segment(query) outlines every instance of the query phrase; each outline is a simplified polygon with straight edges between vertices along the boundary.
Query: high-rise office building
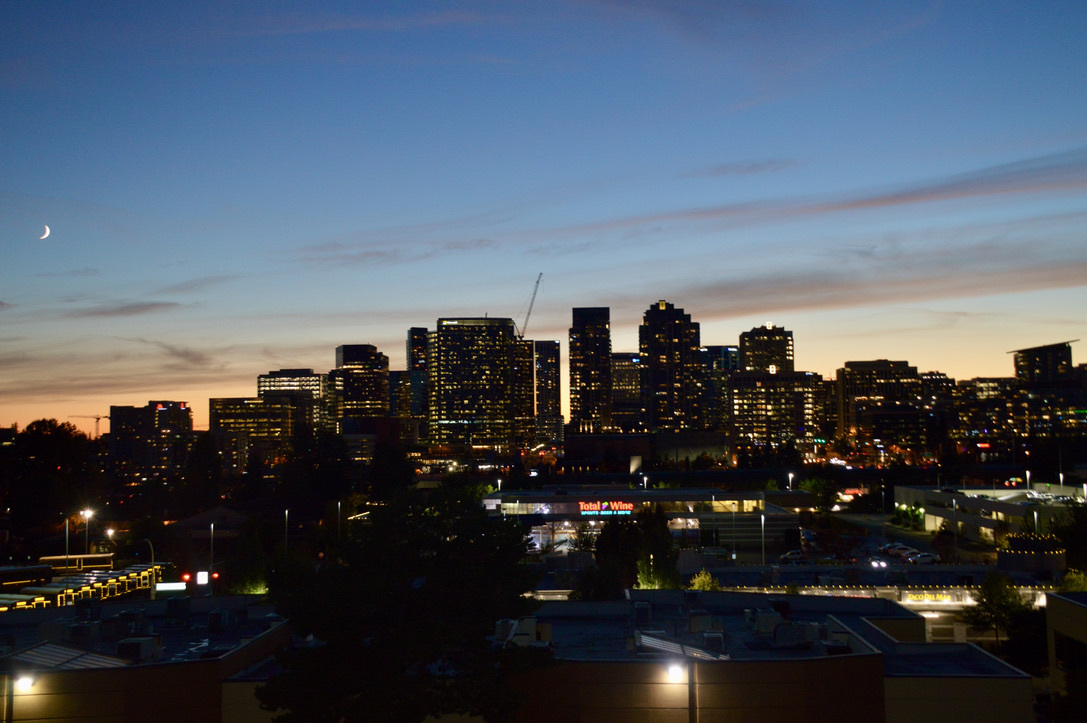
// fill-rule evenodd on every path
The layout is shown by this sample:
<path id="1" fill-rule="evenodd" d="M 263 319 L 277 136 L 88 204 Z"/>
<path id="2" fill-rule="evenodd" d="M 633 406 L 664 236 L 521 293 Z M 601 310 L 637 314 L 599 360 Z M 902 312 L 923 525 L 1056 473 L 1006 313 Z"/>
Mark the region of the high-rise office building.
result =
<path id="1" fill-rule="evenodd" d="M 298 406 L 310 408 L 306 415 L 309 424 L 315 429 L 334 429 L 334 419 L 328 374 L 316 373 L 311 369 L 281 369 L 259 375 L 257 385 L 258 396 L 263 397 L 271 395 L 293 395 L 299 397 Z"/>
<path id="2" fill-rule="evenodd" d="M 837 437 L 844 438 L 886 439 L 891 437 L 891 432 L 883 429 L 894 420 L 894 426 L 907 426 L 908 417 L 918 418 L 914 428 L 920 424 L 919 411 L 921 407 L 922 383 L 916 368 L 903 361 L 874 360 L 870 361 L 850 361 L 837 371 Z"/>
<path id="3" fill-rule="evenodd" d="M 520 363 L 522 345 L 516 339 L 513 320 L 508 318 L 438 318 L 436 330 L 429 332 L 428 348 L 429 429 L 431 443 L 442 445 L 466 445 L 492 448 L 501 451 L 510 451 L 519 445 L 518 412 L 515 387 L 521 385 L 515 369 Z"/>
<path id="4" fill-rule="evenodd" d="M 407 370 L 425 372 L 427 368 L 427 357 L 428 329 L 421 327 L 410 327 L 408 331 L 406 345 L 406 350 Z"/>
<path id="5" fill-rule="evenodd" d="M 739 369 L 746 371 L 758 371 L 770 373 L 787 372 L 794 372 L 794 349 L 792 332 L 769 323 L 764 326 L 754 328 L 747 332 L 741 333 L 739 343 Z"/>
<path id="6" fill-rule="evenodd" d="M 563 422 L 561 408 L 560 345 L 558 341 L 534 341 L 535 363 L 535 404 L 536 438 L 539 443 L 550 445 L 561 443 Z"/>
<path id="7" fill-rule="evenodd" d="M 1051 386 L 1060 384 L 1069 378 L 1073 368 L 1072 364 L 1071 341 L 1046 345 L 1013 351 L 1016 378 L 1023 384 L 1038 386 Z"/>
<path id="8" fill-rule="evenodd" d="M 651 431 L 697 429 L 703 426 L 702 410 L 704 391 L 703 362 L 699 323 L 691 321 L 691 316 L 667 301 L 661 300 L 646 310 L 639 331 L 640 353 L 644 372 L 643 394 L 648 426 Z"/>
<path id="9" fill-rule="evenodd" d="M 610 315 L 610 307 L 575 307 L 569 335 L 569 376 L 570 422 L 571 430 L 577 433 L 599 433 L 609 430 L 612 425 L 611 399 L 612 395 Z"/>
<path id="10" fill-rule="evenodd" d="M 772 448 L 787 444 L 814 443 L 820 429 L 818 414 L 821 409 L 822 376 L 808 372 L 739 371 L 729 374 L 730 432 L 737 444 Z"/>
<path id="11" fill-rule="evenodd" d="M 629 433 L 644 432 L 646 428 L 642 392 L 642 367 L 640 353 L 612 352 L 612 418 L 614 430 Z"/>
<path id="12" fill-rule="evenodd" d="M 143 407 L 121 406 L 111 406 L 110 457 L 115 469 L 126 475 L 142 477 L 167 477 L 179 474 L 187 460 L 193 441 L 193 428 L 192 411 L 187 402 L 151 400 Z"/>
<path id="13" fill-rule="evenodd" d="M 728 430 L 730 415 L 729 386 L 729 375 L 740 368 L 738 346 L 712 345 L 703 348 L 703 359 L 705 378 L 705 400 L 704 419 L 707 430 Z"/>
<path id="14" fill-rule="evenodd" d="M 329 373 L 329 379 L 336 398 L 336 415 L 338 419 L 355 418 L 384 417 L 388 415 L 389 399 L 388 358 L 372 345 L 366 344 L 339 345 L 336 349 L 336 368 Z"/>
<path id="15" fill-rule="evenodd" d="M 267 471 L 283 461 L 292 435 L 299 426 L 309 424 L 312 406 L 311 402 L 297 393 L 288 391 L 284 393 L 268 392 L 256 398 L 209 398 L 209 430 L 216 439 L 223 457 L 225 470 L 239 472 L 250 469 L 251 463 L 258 462 Z"/>

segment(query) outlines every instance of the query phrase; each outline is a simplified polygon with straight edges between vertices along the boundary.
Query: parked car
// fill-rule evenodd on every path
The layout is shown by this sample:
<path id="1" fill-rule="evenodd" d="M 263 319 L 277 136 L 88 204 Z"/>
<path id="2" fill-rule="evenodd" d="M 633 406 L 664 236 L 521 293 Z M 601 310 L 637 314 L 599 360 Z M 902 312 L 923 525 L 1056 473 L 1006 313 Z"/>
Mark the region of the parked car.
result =
<path id="1" fill-rule="evenodd" d="M 914 564 L 932 564 L 940 562 L 940 557 L 933 553 L 919 552 L 906 558 L 907 562 Z"/>
<path id="2" fill-rule="evenodd" d="M 905 559 L 914 554 L 915 554 L 921 551 L 908 546 L 904 546 L 893 549 L 890 554 L 901 559 Z"/>
<path id="3" fill-rule="evenodd" d="M 778 561 L 780 563 L 794 564 L 795 563 L 804 562 L 807 556 L 805 552 L 801 550 L 791 550 L 779 556 Z"/>

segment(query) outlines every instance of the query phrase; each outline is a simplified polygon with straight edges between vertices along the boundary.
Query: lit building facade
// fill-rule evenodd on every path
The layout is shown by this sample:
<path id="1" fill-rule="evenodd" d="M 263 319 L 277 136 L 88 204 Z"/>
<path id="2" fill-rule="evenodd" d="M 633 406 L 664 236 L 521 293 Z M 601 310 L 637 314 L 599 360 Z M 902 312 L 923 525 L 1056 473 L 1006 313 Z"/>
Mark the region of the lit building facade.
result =
<path id="1" fill-rule="evenodd" d="M 536 438 L 538 443 L 549 445 L 561 444 L 563 424 L 561 407 L 560 345 L 558 341 L 534 341 L 535 361 L 535 408 Z"/>
<path id="2" fill-rule="evenodd" d="M 613 425 L 616 431 L 628 433 L 644 432 L 646 427 L 643 403 L 642 384 L 643 373 L 640 353 L 616 352 L 612 354 L 612 415 Z"/>
<path id="3" fill-rule="evenodd" d="M 896 418 L 904 424 L 909 416 L 916 420 L 914 426 L 920 425 L 919 411 L 922 393 L 922 383 L 916 368 L 903 361 L 875 360 L 871 361 L 850 361 L 837 371 L 837 434 L 838 438 L 887 439 L 907 440 L 889 431 L 883 432 L 877 422 L 881 417 Z M 912 439 L 908 441 L 916 444 L 920 440 Z"/>
<path id="4" fill-rule="evenodd" d="M 122 475 L 137 477 L 169 477 L 179 474 L 188 457 L 193 441 L 192 409 L 187 402 L 171 401 L 150 401 L 144 407 L 122 406 L 111 406 L 110 458 L 113 468 Z"/>
<path id="5" fill-rule="evenodd" d="M 518 347 L 512 318 L 443 318 L 438 320 L 436 329 L 428 334 L 429 441 L 437 445 L 459 445 L 490 448 L 502 452 L 512 451 L 518 444 L 514 390 Z"/>
<path id="6" fill-rule="evenodd" d="M 673 431 L 701 428 L 703 423 L 703 364 L 699 323 L 691 321 L 691 316 L 667 301 L 661 300 L 646 310 L 639 331 L 639 343 L 643 374 L 643 406 L 646 412 L 649 431 Z"/>
<path id="7" fill-rule="evenodd" d="M 729 387 L 729 376 L 739 369 L 739 351 L 737 346 L 711 345 L 703 348 L 703 357 L 705 381 L 705 407 L 704 412 L 705 426 L 712 430 L 727 430 L 730 418 Z"/>
<path id="8" fill-rule="evenodd" d="M 336 368 L 330 372 L 329 377 L 336 399 L 336 415 L 339 420 L 346 418 L 367 418 L 388 416 L 389 396 L 388 357 L 369 344 L 340 345 L 336 350 Z"/>
<path id="9" fill-rule="evenodd" d="M 334 429 L 333 413 L 330 407 L 333 397 L 330 393 L 329 374 L 316 373 L 311 369 L 279 369 L 258 376 L 257 391 L 259 397 L 270 396 L 293 395 L 298 397 L 300 406 L 309 406 L 308 422 L 315 429 Z"/>
<path id="10" fill-rule="evenodd" d="M 794 355 L 793 332 L 769 323 L 762 327 L 757 327 L 740 334 L 738 353 L 739 357 L 739 369 L 747 371 L 757 371 L 773 373 L 794 371 Z"/>
<path id="11" fill-rule="evenodd" d="M 278 394 L 270 393 L 259 397 L 209 398 L 209 430 L 216 439 L 223 458 L 225 472 L 241 472 L 249 469 L 258 462 L 264 469 L 271 469 L 283 460 L 292 434 L 297 427 L 308 424 L 311 405 L 295 393 Z"/>
<path id="12" fill-rule="evenodd" d="M 577 433 L 600 433 L 610 429 L 612 425 L 612 386 L 610 312 L 610 307 L 575 307 L 572 311 L 572 323 L 569 333 L 570 420 L 571 430 Z"/>
<path id="13" fill-rule="evenodd" d="M 736 371 L 729 374 L 730 433 L 736 444 L 775 447 L 788 444 L 814 445 L 820 433 L 819 414 L 822 408 L 821 399 L 823 380 L 821 376 L 810 372 L 794 372 Z"/>

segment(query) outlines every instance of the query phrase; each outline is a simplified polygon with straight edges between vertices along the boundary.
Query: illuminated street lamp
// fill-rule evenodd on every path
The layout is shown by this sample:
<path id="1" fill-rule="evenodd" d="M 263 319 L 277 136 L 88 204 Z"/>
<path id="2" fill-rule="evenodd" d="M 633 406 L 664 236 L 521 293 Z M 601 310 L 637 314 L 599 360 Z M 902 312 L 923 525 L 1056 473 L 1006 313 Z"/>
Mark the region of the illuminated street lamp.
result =
<path id="1" fill-rule="evenodd" d="M 794 473 L 790 472 L 789 474 L 788 472 L 788 488 L 790 492 L 792 489 L 792 484 L 794 476 Z"/>
<path id="2" fill-rule="evenodd" d="M 85 554 L 89 554 L 89 528 L 90 520 L 94 513 L 92 509 L 83 509 L 80 514 L 85 518 Z"/>
<path id="3" fill-rule="evenodd" d="M 667 682 L 674 684 L 681 684 L 686 681 L 688 690 L 688 723 L 696 723 L 698 719 L 698 710 L 697 693 L 695 683 L 695 663 L 692 659 L 685 664 L 678 662 L 671 663 L 667 669 Z"/>
<path id="4" fill-rule="evenodd" d="M 765 511 L 760 516 L 761 520 L 761 524 L 762 560 L 761 564 L 764 565 L 766 560 L 765 555 Z"/>

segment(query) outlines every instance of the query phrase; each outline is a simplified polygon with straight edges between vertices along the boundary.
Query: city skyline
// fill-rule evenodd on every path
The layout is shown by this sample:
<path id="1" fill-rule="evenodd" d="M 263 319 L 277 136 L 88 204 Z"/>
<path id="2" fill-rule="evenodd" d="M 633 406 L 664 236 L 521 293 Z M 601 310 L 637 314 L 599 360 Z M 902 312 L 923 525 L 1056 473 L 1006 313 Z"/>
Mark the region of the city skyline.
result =
<path id="1" fill-rule="evenodd" d="M 209 398 L 254 395 L 257 375 L 284 368 L 331 369 L 336 346 L 371 343 L 402 371 L 408 327 L 434 328 L 438 317 L 507 316 L 522 324 L 537 273 L 544 273 L 525 338 L 561 343 L 563 397 L 568 396 L 567 343 L 571 307 L 610 306 L 613 352 L 636 352 L 642 314 L 660 299 L 677 305 L 700 324 L 702 345 L 735 344 L 741 332 L 770 322 L 795 332 L 795 368 L 829 377 L 847 361 L 892 359 L 959 378 L 1014 375 L 1010 350 L 1086 337 L 1087 93 L 1076 69 L 1087 65 L 1087 7 L 1047 3 L 929 3 L 877 8 L 861 1 L 822 8 L 800 3 L 637 2 L 320 4 L 300 10 L 265 4 L 154 8 L 136 4 L 8 4 L 0 12 L 0 124 L 6 137 L 0 164 L 0 426 L 51 416 L 89 431 L 111 405 L 141 405 L 152 399 L 187 400 L 204 428 Z"/>

